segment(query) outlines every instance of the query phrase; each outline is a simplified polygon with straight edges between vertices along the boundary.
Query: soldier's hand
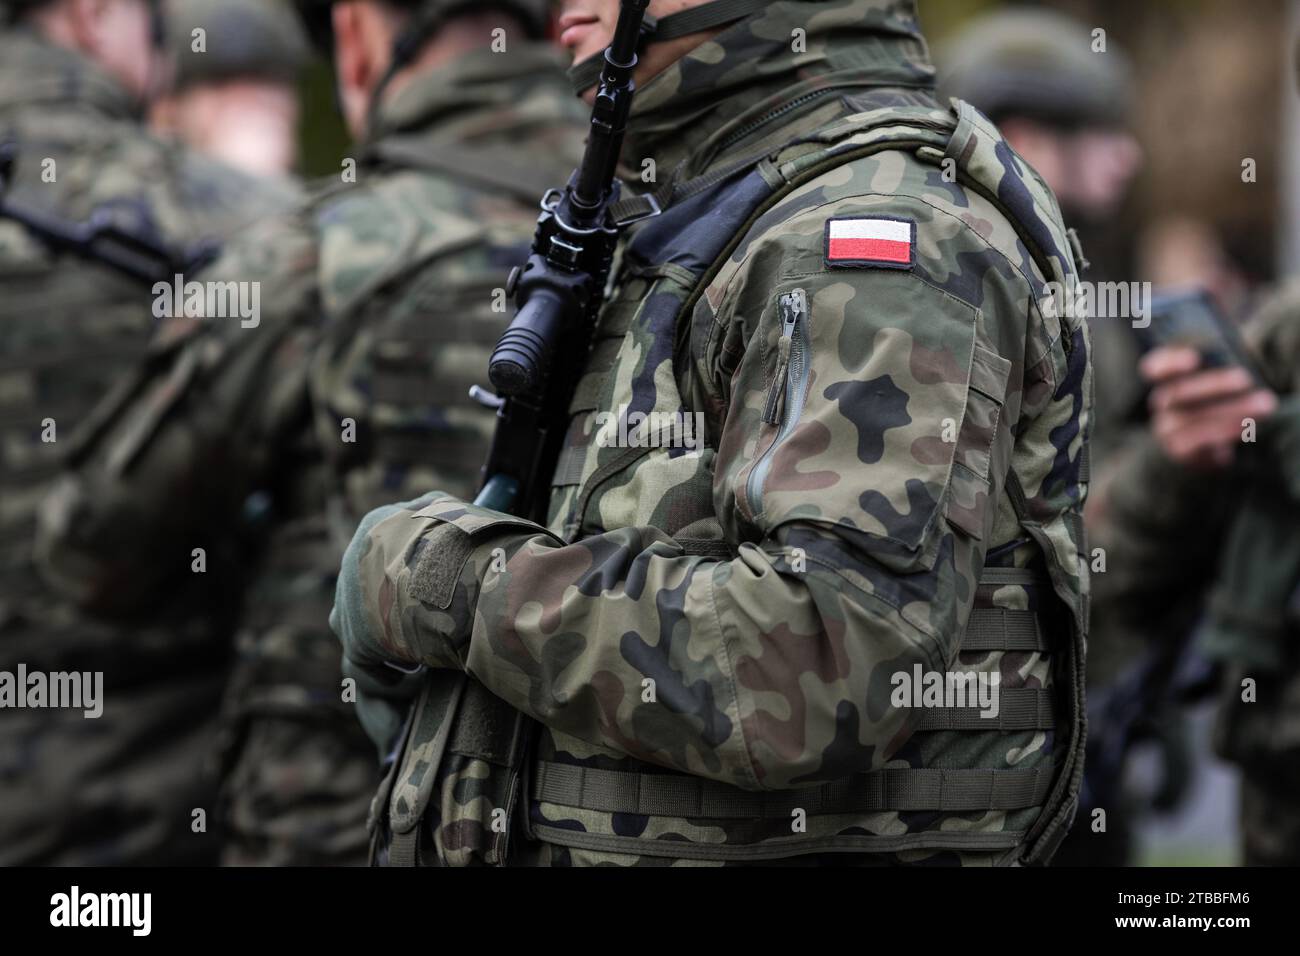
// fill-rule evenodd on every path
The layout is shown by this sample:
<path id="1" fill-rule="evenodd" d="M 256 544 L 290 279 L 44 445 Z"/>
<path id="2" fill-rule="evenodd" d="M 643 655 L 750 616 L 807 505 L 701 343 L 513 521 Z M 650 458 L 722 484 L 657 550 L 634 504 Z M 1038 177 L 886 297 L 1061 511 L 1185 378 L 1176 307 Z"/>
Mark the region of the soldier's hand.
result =
<path id="1" fill-rule="evenodd" d="M 417 510 L 438 497 L 438 493 L 431 493 L 415 500 L 376 509 L 363 518 L 343 558 L 336 588 L 335 603 L 329 618 L 330 626 L 343 645 L 343 672 L 355 682 L 357 715 L 365 731 L 382 753 L 387 752 L 402 725 L 407 708 L 421 688 L 421 666 L 395 654 L 394 649 L 384 644 L 372 609 L 367 602 L 361 564 L 370 547 L 370 533 L 384 519 L 408 511 Z"/>
<path id="2" fill-rule="evenodd" d="M 1202 469 L 1227 467 L 1233 461 L 1248 419 L 1258 421 L 1268 417 L 1277 409 L 1278 399 L 1272 391 L 1259 387 L 1248 371 L 1240 367 L 1202 368 L 1201 356 L 1193 347 L 1167 346 L 1152 351 L 1141 359 L 1140 371 L 1153 388 L 1150 398 L 1153 436 L 1167 456 L 1185 467 Z"/>
<path id="3" fill-rule="evenodd" d="M 383 675 L 385 667 L 394 664 L 403 667 L 416 663 L 398 653 L 398 649 L 385 643 L 371 606 L 367 599 L 368 592 L 363 578 L 362 563 L 371 548 L 370 534 L 384 520 L 407 511 L 416 511 L 437 497 L 439 493 L 431 493 L 416 500 L 382 507 L 372 511 L 362 519 L 344 555 L 337 580 L 335 602 L 328 622 L 342 643 L 345 656 L 355 667 Z"/>

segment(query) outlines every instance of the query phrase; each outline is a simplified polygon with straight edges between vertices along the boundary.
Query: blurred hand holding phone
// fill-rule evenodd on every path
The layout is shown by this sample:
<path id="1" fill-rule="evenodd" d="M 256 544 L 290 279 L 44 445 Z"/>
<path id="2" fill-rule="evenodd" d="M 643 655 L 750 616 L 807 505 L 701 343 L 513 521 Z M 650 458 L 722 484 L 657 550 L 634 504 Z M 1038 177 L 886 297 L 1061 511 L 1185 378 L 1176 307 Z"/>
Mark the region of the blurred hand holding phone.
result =
<path id="1" fill-rule="evenodd" d="M 1253 440 L 1255 425 L 1275 412 L 1279 399 L 1266 384 L 1233 323 L 1223 315 L 1207 292 L 1197 290 L 1159 295 L 1153 299 L 1150 324 L 1133 330 L 1143 354 L 1139 369 L 1151 388 L 1149 400 L 1152 433 L 1166 455 L 1183 466 L 1202 470 L 1223 468 L 1234 462 L 1241 447 Z"/>

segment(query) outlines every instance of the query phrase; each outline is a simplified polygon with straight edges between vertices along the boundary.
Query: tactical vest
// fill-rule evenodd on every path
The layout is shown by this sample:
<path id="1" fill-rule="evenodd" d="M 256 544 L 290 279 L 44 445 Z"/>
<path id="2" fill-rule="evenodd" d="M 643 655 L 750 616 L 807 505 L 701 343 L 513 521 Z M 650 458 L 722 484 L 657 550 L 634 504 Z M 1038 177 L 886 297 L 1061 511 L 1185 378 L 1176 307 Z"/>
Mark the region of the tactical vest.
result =
<path id="1" fill-rule="evenodd" d="M 1087 607 L 1073 568 L 1067 569 L 1045 527 L 1052 521 L 1078 521 L 1078 514 L 1031 515 L 1013 472 L 1006 484 L 1018 517 L 1043 556 L 1036 569 L 985 567 L 960 647 L 957 666 L 996 672 L 1006 654 L 1038 655 L 1051 669 L 1039 688 L 1003 690 L 1000 717 L 987 721 L 973 708 L 929 708 L 890 767 L 799 790 L 754 792 L 631 760 L 632 771 L 565 762 L 534 742 L 530 722 L 459 673 L 434 672 L 414 711 L 396 762 L 371 808 L 377 846 L 385 817 L 390 832 L 389 863 L 443 865 L 506 864 L 514 835 L 558 846 L 625 855 L 723 862 L 750 862 L 824 853 L 906 854 L 910 851 L 945 850 L 1000 853 L 1028 864 L 1049 860 L 1074 815 L 1081 771 L 1084 724 L 1082 685 Z M 956 113 L 896 108 L 857 114 L 798 142 L 688 186 L 667 211 L 638 230 L 626 246 L 619 280 L 637 287 L 611 300 L 602 314 L 589 363 L 572 399 L 570 432 L 553 480 L 549 529 L 570 541 L 620 526 L 661 527 L 690 553 L 732 558 L 712 503 L 714 447 L 692 455 L 672 447 L 597 448 L 591 415 L 626 403 L 639 412 L 679 413 L 693 405 L 674 383 L 656 382 L 654 406 L 642 408 L 620 360 L 628 336 L 639 335 L 637 346 L 688 356 L 704 289 L 763 216 L 793 189 L 849 162 L 887 150 L 907 152 L 937 167 L 953 159 L 960 184 L 992 201 L 1012 223 L 1046 281 L 1066 282 L 1069 266 L 1041 250 L 1066 247 L 1061 237 L 1035 234 L 1000 198 L 996 131 L 970 106 L 956 102 Z M 779 443 L 798 409 L 800 365 L 796 316 L 787 354 L 786 393 L 768 404 Z M 1054 741 L 1037 764 L 1005 769 L 1005 755 L 1041 733 Z M 633 481 L 639 463 L 654 459 L 655 486 L 638 495 L 604 495 L 607 489 Z M 529 802 L 551 808 L 545 818 L 572 817 L 582 828 L 546 825 L 529 818 Z M 792 834 L 792 814 L 804 815 L 804 830 Z"/>

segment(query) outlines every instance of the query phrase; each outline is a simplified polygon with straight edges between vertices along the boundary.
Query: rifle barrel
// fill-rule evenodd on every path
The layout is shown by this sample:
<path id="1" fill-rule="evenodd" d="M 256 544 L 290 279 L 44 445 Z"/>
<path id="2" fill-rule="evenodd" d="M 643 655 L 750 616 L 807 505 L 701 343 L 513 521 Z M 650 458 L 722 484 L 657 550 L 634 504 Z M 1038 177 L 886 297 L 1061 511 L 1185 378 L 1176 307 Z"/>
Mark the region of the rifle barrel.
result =
<path id="1" fill-rule="evenodd" d="M 623 0 L 613 40 L 605 53 L 605 60 L 594 103 L 588 139 L 572 195 L 572 217 L 578 228 L 590 228 L 601 224 L 597 221 L 612 184 L 613 174 L 620 157 L 634 87 L 633 74 L 638 61 L 637 50 L 644 16 L 649 0 Z"/>

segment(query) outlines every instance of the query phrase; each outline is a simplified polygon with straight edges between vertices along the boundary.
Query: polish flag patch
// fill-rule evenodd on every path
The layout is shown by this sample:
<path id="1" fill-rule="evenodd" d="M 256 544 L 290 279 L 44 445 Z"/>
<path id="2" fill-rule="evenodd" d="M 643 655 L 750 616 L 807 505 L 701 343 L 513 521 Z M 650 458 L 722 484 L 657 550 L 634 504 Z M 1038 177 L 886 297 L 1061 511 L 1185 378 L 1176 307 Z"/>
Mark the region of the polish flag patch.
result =
<path id="1" fill-rule="evenodd" d="M 902 219 L 844 217 L 827 220 L 825 234 L 825 260 L 828 267 L 839 268 L 871 267 L 909 269 L 914 265 L 915 221 Z"/>

